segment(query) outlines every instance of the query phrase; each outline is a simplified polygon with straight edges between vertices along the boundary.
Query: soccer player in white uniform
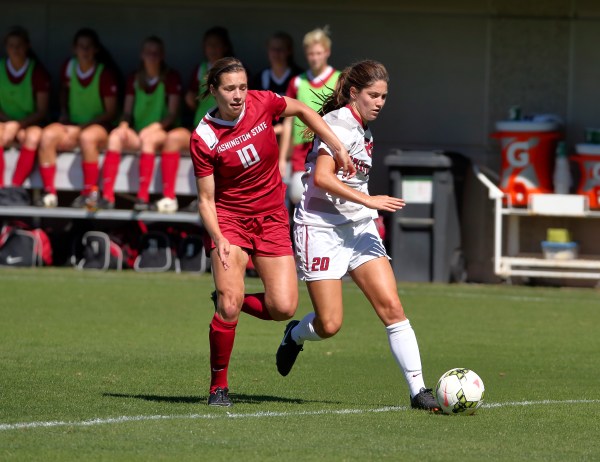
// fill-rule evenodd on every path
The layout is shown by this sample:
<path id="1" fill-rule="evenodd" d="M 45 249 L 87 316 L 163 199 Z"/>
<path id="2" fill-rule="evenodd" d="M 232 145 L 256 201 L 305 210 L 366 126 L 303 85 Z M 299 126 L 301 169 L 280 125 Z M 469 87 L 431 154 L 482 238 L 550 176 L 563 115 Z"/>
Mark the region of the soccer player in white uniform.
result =
<path id="1" fill-rule="evenodd" d="M 291 242 L 288 215 L 284 202 L 285 190 L 278 167 L 279 152 L 272 123 L 280 116 L 298 116 L 333 149 L 349 175 L 354 171 L 346 150 L 330 128 L 316 112 L 301 102 L 266 91 L 248 91 L 247 74 L 241 62 L 234 58 L 224 58 L 215 62 L 207 76 L 207 90 L 215 99 L 217 106 L 206 113 L 190 139 L 190 149 L 198 188 L 199 210 L 207 235 L 205 247 L 210 251 L 213 277 L 216 285 L 215 312 L 209 329 L 211 377 L 208 404 L 212 406 L 230 406 L 228 372 L 238 319 L 241 311 L 263 320 L 287 320 L 293 316 L 297 307 L 298 287 Z M 244 275 L 249 257 L 253 260 L 256 269 L 264 284 L 264 292 L 253 294 L 245 293 Z"/>
<path id="2" fill-rule="evenodd" d="M 377 118 L 386 101 L 388 90 L 388 75 L 384 65 L 375 61 L 361 61 L 343 71 L 332 95 L 325 100 L 322 111 L 325 120 L 348 151 L 357 171 L 354 178 L 346 178 L 341 174 L 329 148 L 317 136 L 306 161 L 307 173 L 303 176 L 304 192 L 295 212 L 294 236 L 297 266 L 301 279 L 305 281 L 315 310 L 300 321 L 295 320 L 288 323 L 276 357 L 278 371 L 284 376 L 289 373 L 305 341 L 317 341 L 334 336 L 341 328 L 343 316 L 342 278 L 347 272 L 366 296 L 385 326 L 391 350 L 407 381 L 413 408 L 440 411 L 431 390 L 425 387 L 416 336 L 405 314 L 398 295 L 396 283 L 389 259 L 374 222 L 378 209 L 391 212 L 401 209 L 405 204 L 403 200 L 385 195 L 369 196 L 367 183 L 372 162 L 373 139 L 368 124 Z"/>

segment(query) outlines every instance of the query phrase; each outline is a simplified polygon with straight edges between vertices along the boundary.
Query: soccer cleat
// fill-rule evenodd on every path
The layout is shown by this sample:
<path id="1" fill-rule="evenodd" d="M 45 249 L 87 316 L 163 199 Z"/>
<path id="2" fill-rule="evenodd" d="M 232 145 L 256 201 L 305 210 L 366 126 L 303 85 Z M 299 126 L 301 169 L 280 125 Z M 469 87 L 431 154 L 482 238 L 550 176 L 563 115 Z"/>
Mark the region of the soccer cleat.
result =
<path id="1" fill-rule="evenodd" d="M 50 193 L 46 193 L 41 199 L 38 204 L 40 206 L 48 208 L 54 208 L 58 206 L 58 199 L 56 194 Z"/>
<path id="2" fill-rule="evenodd" d="M 156 210 L 160 213 L 173 213 L 177 212 L 178 208 L 178 203 L 177 199 L 173 198 L 164 197 L 157 201 L 155 205 L 156 205 Z"/>
<path id="3" fill-rule="evenodd" d="M 440 407 L 432 393 L 432 389 L 421 388 L 418 394 L 410 399 L 412 409 L 418 409 L 427 410 L 433 412 L 439 412 L 441 411 Z"/>
<path id="4" fill-rule="evenodd" d="M 299 352 L 303 350 L 303 346 L 296 344 L 294 340 L 291 337 L 291 332 L 294 327 L 299 324 L 300 321 L 292 320 L 287 325 L 284 331 L 284 336 L 276 354 L 276 363 L 278 371 L 282 376 L 287 376 L 291 370 L 295 362 Z"/>
<path id="5" fill-rule="evenodd" d="M 150 209 L 149 203 L 141 198 L 137 198 L 134 204 L 133 209 L 138 212 L 147 211 Z"/>
<path id="6" fill-rule="evenodd" d="M 228 388 L 223 388 L 219 387 L 214 391 L 209 394 L 207 405 L 212 406 L 229 407 L 233 405 L 233 404 L 229 398 L 228 393 Z"/>
<path id="7" fill-rule="evenodd" d="M 87 202 L 88 196 L 83 194 L 81 194 L 75 198 L 71 204 L 71 207 L 76 208 L 85 208 Z"/>
<path id="8" fill-rule="evenodd" d="M 115 207 L 115 202 L 109 200 L 105 198 L 100 198 L 97 203 L 97 209 L 110 210 L 114 209 Z"/>

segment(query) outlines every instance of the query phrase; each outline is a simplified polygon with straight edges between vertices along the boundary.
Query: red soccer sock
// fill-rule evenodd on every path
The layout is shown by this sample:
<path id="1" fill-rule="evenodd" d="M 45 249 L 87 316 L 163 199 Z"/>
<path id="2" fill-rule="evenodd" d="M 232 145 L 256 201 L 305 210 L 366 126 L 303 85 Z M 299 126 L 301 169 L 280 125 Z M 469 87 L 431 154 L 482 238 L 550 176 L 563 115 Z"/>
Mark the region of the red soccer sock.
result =
<path id="1" fill-rule="evenodd" d="M 13 176 L 12 182 L 13 186 L 22 186 L 25 181 L 32 171 L 35 161 L 36 151 L 25 147 L 21 147 L 20 153 L 15 169 Z"/>
<path id="2" fill-rule="evenodd" d="M 0 145 L 0 187 L 4 187 L 4 170 L 5 166 L 4 155 L 4 147 Z"/>
<path id="3" fill-rule="evenodd" d="M 83 179 L 84 185 L 82 193 L 84 195 L 88 195 L 91 191 L 93 187 L 97 186 L 98 182 L 99 174 L 99 169 L 98 162 L 82 162 L 83 175 Z"/>
<path id="4" fill-rule="evenodd" d="M 117 151 L 107 151 L 104 158 L 102 174 L 103 182 L 103 186 L 102 190 L 104 198 L 111 202 L 115 202 L 114 191 L 114 185 L 118 172 L 120 160 L 120 153 Z"/>
<path id="5" fill-rule="evenodd" d="M 56 172 L 56 165 L 41 164 L 39 168 L 40 175 L 43 183 L 44 192 L 48 194 L 56 194 L 56 190 L 54 181 Z"/>
<path id="6" fill-rule="evenodd" d="M 214 392 L 218 388 L 228 388 L 227 373 L 232 350 L 234 345 L 235 333 L 237 322 L 227 322 L 223 320 L 215 313 L 211 323 L 209 332 L 210 352 L 211 379 L 210 392 Z"/>
<path id="7" fill-rule="evenodd" d="M 163 191 L 163 196 L 171 199 L 175 199 L 175 192 L 177 175 L 180 157 L 180 152 L 163 152 L 161 156 L 161 167 Z"/>
<path id="8" fill-rule="evenodd" d="M 154 167 L 155 158 L 154 154 L 148 153 L 141 153 L 140 157 L 139 166 L 139 187 L 137 197 L 145 202 L 149 202 L 149 189 L 152 179 Z"/>
<path id="9" fill-rule="evenodd" d="M 245 294 L 242 307 L 242 311 L 250 315 L 263 320 L 273 320 L 270 314 L 265 305 L 265 298 L 264 293 L 258 293 L 256 294 Z"/>

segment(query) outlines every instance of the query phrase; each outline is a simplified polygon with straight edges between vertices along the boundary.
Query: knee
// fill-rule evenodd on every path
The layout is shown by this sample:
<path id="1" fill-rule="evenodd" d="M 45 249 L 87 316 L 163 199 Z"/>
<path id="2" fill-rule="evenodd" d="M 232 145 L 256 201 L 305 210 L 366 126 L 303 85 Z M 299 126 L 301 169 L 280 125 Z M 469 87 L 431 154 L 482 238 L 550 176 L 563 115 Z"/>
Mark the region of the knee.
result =
<path id="1" fill-rule="evenodd" d="M 121 135 L 115 130 L 116 131 L 111 132 L 108 139 L 108 150 L 117 151 L 121 151 L 122 149 Z"/>
<path id="2" fill-rule="evenodd" d="M 42 129 L 38 127 L 32 127 L 25 132 L 25 140 L 24 144 L 29 147 L 36 148 L 40 143 L 42 135 Z"/>
<path id="3" fill-rule="evenodd" d="M 59 130 L 52 126 L 43 129 L 41 134 L 40 143 L 42 147 L 46 147 L 51 145 L 55 145 L 58 143 L 60 136 Z"/>
<path id="4" fill-rule="evenodd" d="M 324 338 L 328 338 L 332 337 L 337 334 L 340 330 L 342 325 L 342 319 L 327 319 L 325 320 L 321 320 L 317 323 L 316 330 L 320 337 Z"/>
<path id="5" fill-rule="evenodd" d="M 297 302 L 290 300 L 291 301 L 281 302 L 273 306 L 273 308 L 269 310 L 272 318 L 276 321 L 283 321 L 291 319 L 294 315 L 296 311 L 297 307 Z"/>
<path id="6" fill-rule="evenodd" d="M 387 300 L 375 308 L 381 320 L 387 325 L 392 324 L 406 320 L 406 317 L 399 299 L 395 298 L 390 298 L 392 299 Z"/>
<path id="7" fill-rule="evenodd" d="M 232 322 L 238 319 L 243 302 L 244 293 L 238 294 L 228 290 L 224 291 L 219 291 L 218 296 L 218 302 L 217 311 L 224 320 L 228 322 Z"/>

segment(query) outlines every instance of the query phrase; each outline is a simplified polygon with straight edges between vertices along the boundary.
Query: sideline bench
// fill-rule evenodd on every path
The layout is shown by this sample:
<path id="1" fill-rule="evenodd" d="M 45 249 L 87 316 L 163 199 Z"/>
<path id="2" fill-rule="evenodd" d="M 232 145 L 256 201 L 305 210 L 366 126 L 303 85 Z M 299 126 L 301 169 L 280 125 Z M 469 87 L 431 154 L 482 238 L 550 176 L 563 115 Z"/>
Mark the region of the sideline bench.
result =
<path id="1" fill-rule="evenodd" d="M 12 207 L 0 206 L 0 216 L 11 217 L 26 217 L 82 219 L 117 220 L 137 220 L 149 222 L 177 222 L 200 223 L 199 213 L 181 212 L 170 214 L 154 212 L 136 212 L 132 210 L 117 209 L 113 210 L 102 210 L 95 212 L 67 207 L 48 208 L 36 207 Z M 81 166 L 81 156 L 75 151 L 60 153 L 57 159 L 57 167 L 55 181 L 57 191 L 81 191 L 83 187 L 83 174 Z M 115 193 L 136 194 L 139 186 L 138 174 L 139 156 L 131 154 L 123 154 L 121 160 L 115 183 Z M 176 196 L 181 197 L 196 197 L 196 181 L 194 176 L 191 158 L 187 157 L 181 157 L 176 182 Z M 16 148 L 6 149 L 4 155 L 5 161 L 4 184 L 10 185 L 19 153 Z M 150 194 L 161 193 L 161 181 L 160 156 L 156 157 L 153 179 L 150 185 Z M 42 182 L 37 166 L 24 184 L 25 189 L 42 189 Z M 104 157 L 102 153 L 98 164 L 102 167 Z"/>

